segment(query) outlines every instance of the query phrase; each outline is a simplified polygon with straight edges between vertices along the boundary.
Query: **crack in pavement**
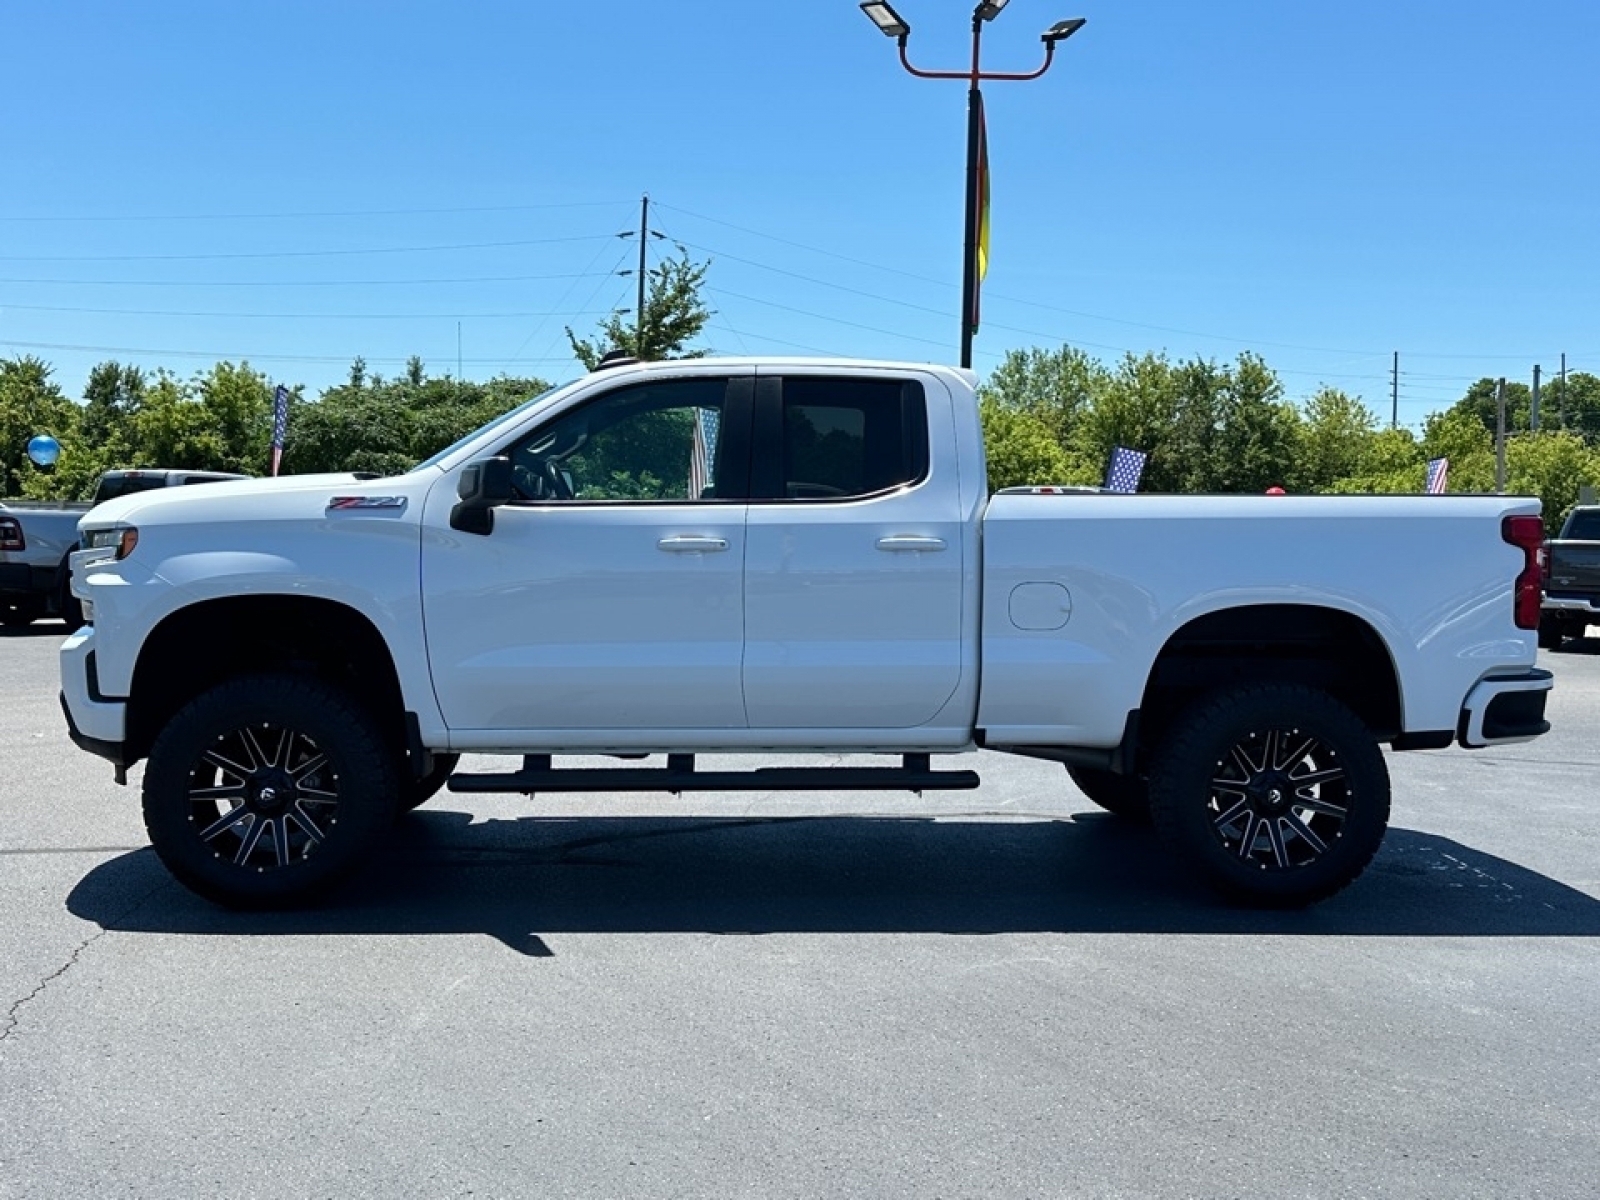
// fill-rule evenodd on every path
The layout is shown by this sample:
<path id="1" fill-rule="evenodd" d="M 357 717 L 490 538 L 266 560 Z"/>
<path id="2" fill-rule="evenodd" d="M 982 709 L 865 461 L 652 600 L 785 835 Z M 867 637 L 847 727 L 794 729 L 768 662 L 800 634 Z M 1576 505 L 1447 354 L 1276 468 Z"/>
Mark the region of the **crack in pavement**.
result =
<path id="1" fill-rule="evenodd" d="M 5 1024 L 0 1027 L 0 1044 L 9 1040 L 19 1025 L 21 1010 L 46 991 L 50 984 L 64 975 L 77 964 L 85 951 L 108 933 L 116 931 L 125 919 L 131 916 L 165 886 L 168 881 L 162 880 L 155 884 L 108 923 L 73 949 L 66 962 L 56 969 L 43 977 L 31 992 L 12 1003 L 7 1010 L 4 1018 Z"/>

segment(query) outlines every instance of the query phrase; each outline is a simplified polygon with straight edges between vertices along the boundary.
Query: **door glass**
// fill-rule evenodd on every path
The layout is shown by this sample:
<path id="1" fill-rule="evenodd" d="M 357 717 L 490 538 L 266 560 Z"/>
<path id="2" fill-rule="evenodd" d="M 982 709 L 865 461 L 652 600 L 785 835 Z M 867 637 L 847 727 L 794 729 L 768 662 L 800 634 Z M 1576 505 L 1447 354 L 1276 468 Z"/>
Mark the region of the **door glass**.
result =
<path id="1" fill-rule="evenodd" d="M 810 378 L 787 378 L 783 385 L 783 496 L 791 500 L 857 498 L 916 482 L 926 473 L 926 436 L 920 388 L 895 381 Z"/>
<path id="2" fill-rule="evenodd" d="M 514 444 L 509 450 L 519 500 L 544 504 L 554 501 L 675 502 L 716 499 L 719 479 L 726 379 L 693 379 L 649 383 L 616 391 L 566 414 Z"/>

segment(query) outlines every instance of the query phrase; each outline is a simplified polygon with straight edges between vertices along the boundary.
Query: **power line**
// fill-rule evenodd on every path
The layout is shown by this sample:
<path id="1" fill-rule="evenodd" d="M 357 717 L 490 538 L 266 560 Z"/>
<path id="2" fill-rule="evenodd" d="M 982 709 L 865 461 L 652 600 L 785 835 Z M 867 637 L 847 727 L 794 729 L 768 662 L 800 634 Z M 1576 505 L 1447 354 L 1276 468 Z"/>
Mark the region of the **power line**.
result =
<path id="1" fill-rule="evenodd" d="M 258 260 L 422 253 L 484 249 L 500 249 L 595 240 L 609 235 L 577 235 L 565 237 L 402 247 L 346 248 L 318 250 L 126 255 L 69 255 L 29 256 L 0 254 L 0 261 L 17 262 L 121 262 Z"/>
<path id="2" fill-rule="evenodd" d="M 161 348 L 144 348 L 19 341 L 0 339 L 0 346 L 17 348 L 127 355 L 157 355 L 175 357 L 210 359 L 214 361 L 246 360 L 321 363 L 349 363 L 355 355 L 307 355 L 208 351 Z M 360 355 L 368 362 L 407 363 L 410 357 L 383 358 Z M 462 360 L 482 364 L 506 361 L 494 358 L 470 358 Z M 554 358 L 523 358 L 510 360 L 518 362 L 562 361 Z"/>
<path id="3" fill-rule="evenodd" d="M 37 223 L 112 223 L 250 220 L 305 219 L 424 215 L 442 215 L 534 211 L 572 208 L 620 206 L 618 200 L 517 205 L 363 210 L 329 210 L 325 211 L 142 215 L 0 215 L 0 222 Z"/>
<path id="4" fill-rule="evenodd" d="M 576 316 L 593 315 L 587 312 L 533 311 L 478 312 L 458 311 L 435 313 L 316 313 L 296 312 L 280 313 L 209 310 L 176 310 L 82 307 L 16 304 L 0 302 L 0 314 L 7 310 L 51 312 L 82 314 L 208 318 L 296 320 L 431 320 L 510 319 L 564 315 Z"/>
<path id="5" fill-rule="evenodd" d="M 542 281 L 560 279 L 583 278 L 584 273 L 561 273 L 513 275 L 392 279 L 290 280 L 202 280 L 73 280 L 18 278 L 0 278 L 0 283 L 63 286 L 187 287 L 202 288 L 247 287 L 296 287 L 395 286 Z"/>

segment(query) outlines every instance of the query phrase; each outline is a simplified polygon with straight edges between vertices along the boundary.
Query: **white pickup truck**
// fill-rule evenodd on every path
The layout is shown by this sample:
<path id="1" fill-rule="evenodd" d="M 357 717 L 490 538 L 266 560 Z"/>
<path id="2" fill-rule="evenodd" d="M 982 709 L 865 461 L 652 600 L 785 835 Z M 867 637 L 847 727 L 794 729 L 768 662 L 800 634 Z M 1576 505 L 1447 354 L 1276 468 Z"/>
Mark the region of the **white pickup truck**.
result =
<path id="1" fill-rule="evenodd" d="M 725 359 L 613 365 L 535 398 L 398 478 L 295 477 L 135 495 L 97 507 L 82 523 L 72 585 L 91 621 L 62 645 L 63 702 L 74 741 L 125 769 L 142 759 L 146 828 L 163 862 L 194 891 L 233 907 L 303 903 L 348 874 L 393 816 L 447 784 L 453 792 L 955 789 L 978 786 L 974 771 L 934 768 L 934 758 L 987 748 L 1062 762 L 1088 798 L 1117 813 L 1150 818 L 1177 854 L 1226 895 L 1248 902 L 1294 906 L 1325 898 L 1357 877 L 1380 846 L 1390 809 L 1384 751 L 1518 742 L 1542 734 L 1551 674 L 1535 667 L 1541 594 L 1539 502 L 1519 497 L 1114 496 L 1043 488 L 989 493 L 973 375 L 935 366 L 860 361 Z M 697 770 L 695 756 L 716 751 L 781 757 L 895 755 L 895 765 Z M 523 755 L 521 770 L 484 775 L 457 771 L 463 751 Z M 561 766 L 552 755 L 652 756 L 665 765 Z"/>

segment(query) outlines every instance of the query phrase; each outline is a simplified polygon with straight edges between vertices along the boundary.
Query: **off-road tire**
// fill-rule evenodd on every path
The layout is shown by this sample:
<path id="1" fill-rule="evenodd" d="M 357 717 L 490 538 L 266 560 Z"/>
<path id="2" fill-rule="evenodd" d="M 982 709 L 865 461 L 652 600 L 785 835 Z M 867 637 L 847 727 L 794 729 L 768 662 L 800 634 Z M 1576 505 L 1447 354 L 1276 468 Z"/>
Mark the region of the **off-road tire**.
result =
<path id="1" fill-rule="evenodd" d="M 294 907 L 313 901 L 350 876 L 392 823 L 399 790 L 390 746 L 370 711 L 336 686 L 311 677 L 271 674 L 235 679 L 197 696 L 170 720 L 151 748 L 143 779 L 143 814 L 155 851 L 174 876 L 197 894 L 227 907 L 253 909 Z"/>
<path id="2" fill-rule="evenodd" d="M 1129 820 L 1147 822 L 1150 818 L 1150 798 L 1148 781 L 1135 776 L 1119 775 L 1107 770 L 1074 764 L 1066 764 L 1066 770 L 1073 783 L 1088 799 L 1107 812 Z"/>
<path id="3" fill-rule="evenodd" d="M 1382 750 L 1373 734 L 1350 709 L 1327 693 L 1301 685 L 1258 685 L 1208 693 L 1180 715 L 1153 756 L 1150 780 L 1151 816 L 1163 840 L 1210 885 L 1232 900 L 1265 907 L 1300 907 L 1325 899 L 1354 881 L 1372 860 L 1386 832 L 1390 808 L 1390 783 Z"/>
<path id="4" fill-rule="evenodd" d="M 402 781 L 399 792 L 398 807 L 401 812 L 414 810 L 439 792 L 459 763 L 460 754 L 435 752 L 431 755 L 432 766 L 428 773 L 420 778 L 411 775 L 408 765 L 402 764 Z"/>

